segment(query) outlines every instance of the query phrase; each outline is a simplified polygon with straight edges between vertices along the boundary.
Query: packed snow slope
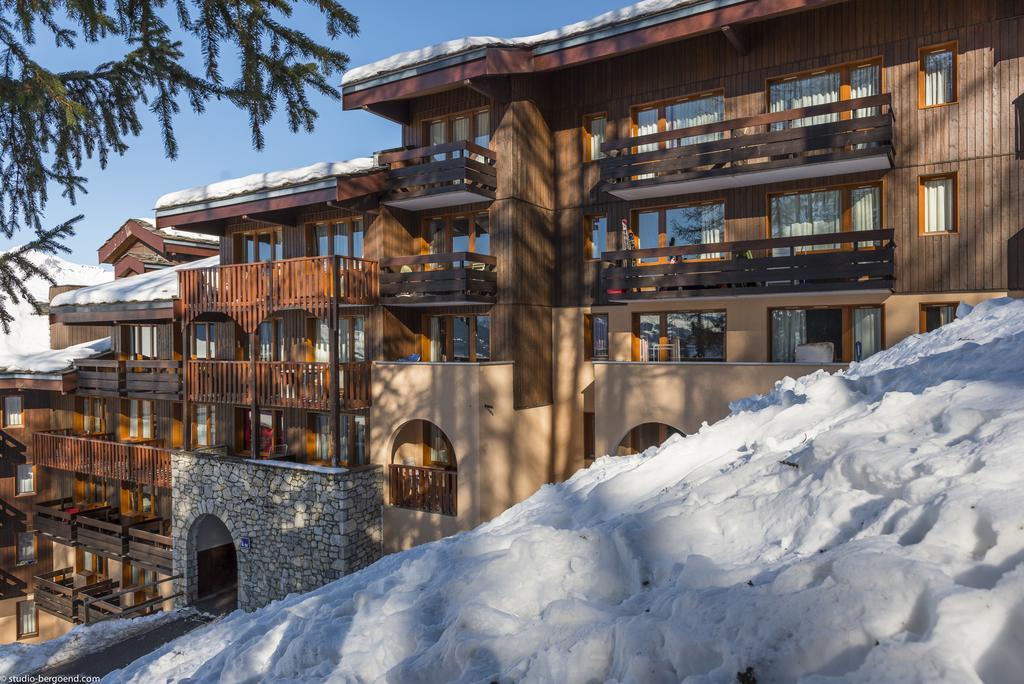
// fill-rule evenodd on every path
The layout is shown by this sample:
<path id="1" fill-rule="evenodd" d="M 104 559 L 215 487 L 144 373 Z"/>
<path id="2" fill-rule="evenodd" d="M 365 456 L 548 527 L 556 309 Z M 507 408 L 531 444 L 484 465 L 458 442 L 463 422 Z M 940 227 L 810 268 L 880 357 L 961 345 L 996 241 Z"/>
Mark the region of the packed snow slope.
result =
<path id="1" fill-rule="evenodd" d="M 563 484 L 547 487 L 493 521 L 471 532 L 385 558 L 369 568 L 308 594 L 293 596 L 250 614 L 237 613 L 164 647 L 110 678 L 120 681 L 334 682 L 733 682 L 748 669 L 758 682 L 1019 682 L 1024 672 L 1024 301 L 997 300 L 928 335 L 914 337 L 838 375 L 819 373 L 779 383 L 770 394 L 738 402 L 728 418 L 638 456 L 603 459 Z"/>

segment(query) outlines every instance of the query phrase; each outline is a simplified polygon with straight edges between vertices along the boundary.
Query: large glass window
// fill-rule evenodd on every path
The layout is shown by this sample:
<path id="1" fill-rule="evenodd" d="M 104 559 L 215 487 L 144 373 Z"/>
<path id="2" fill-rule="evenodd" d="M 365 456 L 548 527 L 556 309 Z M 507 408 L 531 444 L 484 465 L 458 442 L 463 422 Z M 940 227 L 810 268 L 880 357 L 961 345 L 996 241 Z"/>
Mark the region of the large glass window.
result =
<path id="1" fill-rule="evenodd" d="M 485 255 L 490 255 L 489 215 L 485 212 L 472 214 L 443 216 L 426 219 L 424 230 L 426 254 L 442 254 L 454 252 L 469 252 Z M 432 268 L 448 267 L 446 264 L 432 266 Z M 471 268 L 475 264 L 468 264 Z"/>
<path id="2" fill-rule="evenodd" d="M 9 395 L 4 397 L 3 404 L 3 424 L 5 428 L 19 428 L 24 426 L 23 405 L 23 398 L 19 395 Z"/>
<path id="3" fill-rule="evenodd" d="M 957 102 L 956 43 L 950 43 L 923 48 L 919 53 L 919 107 L 924 108 L 949 104 Z"/>
<path id="4" fill-rule="evenodd" d="M 462 112 L 450 116 L 429 121 L 426 125 L 426 136 L 430 147 L 450 142 L 463 141 L 470 141 L 479 146 L 485 148 L 489 146 L 491 133 L 489 110 L 484 108 L 479 110 Z M 453 153 L 439 153 L 432 156 L 432 160 L 439 161 L 459 156 L 459 152 Z"/>
<path id="5" fill-rule="evenodd" d="M 195 441 L 197 446 L 202 446 L 209 447 L 217 444 L 217 423 L 215 406 L 204 404 L 196 404 L 193 409 L 194 413 L 193 423 L 195 432 Z"/>
<path id="6" fill-rule="evenodd" d="M 335 256 L 363 258 L 365 237 L 364 225 L 361 217 L 329 222 L 318 223 L 313 226 L 313 244 L 315 248 L 315 256 Z"/>
<path id="7" fill-rule="evenodd" d="M 194 359 L 216 359 L 216 328 L 214 323 L 208 322 L 193 323 L 193 346 L 192 355 Z"/>
<path id="8" fill-rule="evenodd" d="M 853 231 L 879 230 L 882 226 L 881 199 L 880 185 L 875 184 L 860 185 L 802 191 L 771 195 L 769 199 L 770 212 L 769 217 L 771 238 L 804 236 Z M 839 249 L 840 244 L 824 244 L 802 247 L 800 251 Z M 789 254 L 789 248 L 781 248 L 778 255 Z M 861 248 L 872 243 L 857 243 Z"/>
<path id="9" fill-rule="evenodd" d="M 338 351 L 340 363 L 361 362 L 366 360 L 365 318 L 361 317 L 343 317 L 338 319 L 339 331 L 339 344 Z"/>
<path id="10" fill-rule="evenodd" d="M 246 409 L 238 409 L 241 415 L 242 429 L 240 450 L 247 453 L 257 453 L 261 456 L 268 456 L 275 452 L 276 448 L 284 446 L 283 417 L 281 411 L 259 411 L 257 415 L 256 424 L 257 435 L 254 443 L 252 412 Z"/>
<path id="11" fill-rule="evenodd" d="M 636 243 L 639 249 L 720 243 L 724 241 L 725 235 L 724 202 L 705 202 L 679 206 L 639 211 L 635 213 Z M 670 258 L 718 258 L 720 253 L 706 253 Z M 661 257 L 649 257 L 641 260 L 645 263 L 665 262 L 667 258 Z"/>
<path id="12" fill-rule="evenodd" d="M 426 361 L 435 362 L 482 362 L 491 360 L 489 316 L 483 315 L 443 315 L 445 316 L 428 316 L 424 327 L 428 334 L 425 346 Z"/>
<path id="13" fill-rule="evenodd" d="M 18 534 L 17 552 L 17 564 L 22 565 L 34 563 L 36 560 L 36 532 L 29 531 Z"/>
<path id="14" fill-rule="evenodd" d="M 33 494 L 35 491 L 35 469 L 33 464 L 17 464 L 16 469 L 16 495 L 22 495 Z"/>
<path id="15" fill-rule="evenodd" d="M 603 252 L 608 249 L 607 217 L 603 215 L 586 216 L 584 233 L 585 239 L 584 251 L 586 259 L 593 260 L 599 260 Z"/>
<path id="16" fill-rule="evenodd" d="M 641 106 L 633 109 L 633 128 L 635 138 L 659 132 L 676 130 L 720 122 L 724 119 L 724 94 L 709 94 Z M 684 137 L 663 143 L 650 143 L 638 146 L 635 152 L 644 152 L 717 140 L 722 137 L 721 131 L 701 135 Z"/>
<path id="17" fill-rule="evenodd" d="M 845 99 L 855 99 L 879 94 L 881 90 L 881 64 L 876 62 L 843 65 L 809 73 L 797 74 L 769 81 L 769 110 L 774 113 L 836 102 Z M 833 122 L 841 118 L 839 112 L 797 119 L 791 122 L 779 122 L 771 125 L 773 130 Z M 853 115 L 858 117 L 876 114 L 877 108 L 858 109 Z"/>
<path id="18" fill-rule="evenodd" d="M 340 442 L 343 465 L 350 466 L 367 464 L 366 447 L 366 416 L 361 414 L 344 414 L 340 414 Z"/>
<path id="19" fill-rule="evenodd" d="M 106 432 L 105 423 L 105 404 L 103 399 L 94 397 L 84 397 L 79 399 L 81 403 L 82 429 L 84 434 L 102 434 Z"/>
<path id="20" fill-rule="evenodd" d="M 956 314 L 957 304 L 947 303 L 941 304 L 930 304 L 921 306 L 920 325 L 920 332 L 927 333 L 932 331 L 955 320 Z"/>
<path id="21" fill-rule="evenodd" d="M 277 320 L 268 320 L 260 323 L 257 332 L 257 347 L 255 356 L 258 361 L 281 361 L 285 359 L 284 340 Z"/>
<path id="22" fill-rule="evenodd" d="M 131 326 L 126 326 L 125 330 L 127 337 L 127 350 L 130 359 L 155 359 L 157 356 L 157 327 L 145 325 L 133 325 Z"/>
<path id="23" fill-rule="evenodd" d="M 37 608 L 34 600 L 19 601 L 16 605 L 17 611 L 17 638 L 20 639 L 38 636 L 37 613 Z"/>
<path id="24" fill-rule="evenodd" d="M 585 352 L 587 360 L 608 360 L 609 331 L 607 314 L 585 314 L 584 319 Z"/>
<path id="25" fill-rule="evenodd" d="M 283 259 L 283 244 L 280 229 L 269 230 L 241 233 L 237 234 L 236 241 L 239 251 L 238 255 L 242 263 L 266 262 Z"/>
<path id="26" fill-rule="evenodd" d="M 151 401 L 133 399 L 128 401 L 128 435 L 130 439 L 151 439 L 155 437 L 154 422 L 154 403 Z"/>
<path id="27" fill-rule="evenodd" d="M 773 362 L 834 363 L 863 360 L 882 349 L 882 330 L 883 312 L 880 306 L 853 306 L 849 307 L 826 307 L 806 309 L 775 309 L 770 312 L 771 338 L 771 358 Z"/>
<path id="28" fill-rule="evenodd" d="M 956 232 L 958 228 L 957 182 L 956 173 L 934 176 L 921 176 L 919 184 L 919 232 L 923 234 L 939 234 Z"/>
<path id="29" fill-rule="evenodd" d="M 584 161 L 592 161 L 601 159 L 605 156 L 601 149 L 606 137 L 607 117 L 604 113 L 585 116 L 583 121 L 584 157 Z"/>
<path id="30" fill-rule="evenodd" d="M 309 456 L 310 460 L 324 463 L 331 462 L 332 447 L 331 418 L 329 414 L 319 413 L 311 413 L 310 418 L 310 435 L 312 451 Z"/>
<path id="31" fill-rule="evenodd" d="M 637 314 L 634 320 L 634 360 L 648 362 L 679 361 L 725 361 L 726 314 L 722 311 L 706 312 L 674 312 Z"/>

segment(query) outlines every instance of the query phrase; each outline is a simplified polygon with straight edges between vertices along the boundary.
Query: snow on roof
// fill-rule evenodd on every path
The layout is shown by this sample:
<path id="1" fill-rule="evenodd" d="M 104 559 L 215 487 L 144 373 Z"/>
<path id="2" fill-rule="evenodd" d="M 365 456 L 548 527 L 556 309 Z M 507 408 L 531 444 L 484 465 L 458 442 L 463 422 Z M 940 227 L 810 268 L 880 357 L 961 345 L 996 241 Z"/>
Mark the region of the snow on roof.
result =
<path id="1" fill-rule="evenodd" d="M 266 190 L 304 184 L 333 177 L 354 174 L 373 168 L 374 162 L 372 157 L 363 157 L 347 161 L 333 162 L 322 162 L 299 168 L 262 173 L 251 174 L 240 178 L 226 180 L 165 194 L 156 201 L 156 209 L 160 210 L 183 205 L 229 198 Z"/>
<path id="2" fill-rule="evenodd" d="M 51 307 L 73 306 L 162 301 L 173 299 L 178 293 L 178 281 L 177 274 L 178 270 L 215 266 L 219 265 L 219 255 L 204 259 L 116 280 L 102 284 L 70 291 L 57 296 L 50 303 Z"/>
<path id="3" fill-rule="evenodd" d="M 590 19 L 577 22 L 534 35 L 517 37 L 471 36 L 447 41 L 419 49 L 402 52 L 374 62 L 348 70 L 343 76 L 342 84 L 347 85 L 367 80 L 385 74 L 484 47 L 532 47 L 545 43 L 563 39 L 659 13 L 705 0 L 645 0 L 633 5 L 604 13 Z"/>
<path id="4" fill-rule="evenodd" d="M 155 218 L 132 218 L 133 221 L 144 224 L 154 233 L 173 240 L 180 240 L 193 242 L 212 243 L 219 243 L 219 237 L 196 232 L 180 230 L 173 227 L 156 228 L 157 223 Z"/>
<path id="5" fill-rule="evenodd" d="M 392 555 L 310 593 L 289 596 L 254 612 L 239 611 L 166 644 L 117 673 L 118 682 L 329 681 L 735 682 L 739 671 L 760 682 L 1017 682 L 1024 667 L 1019 643 L 1024 592 L 1024 472 L 1020 458 L 1024 436 L 1024 301 L 1004 299 L 981 304 L 963 318 L 925 335 L 913 336 L 841 373 L 782 380 L 765 396 L 737 402 L 728 418 L 635 456 L 605 457 L 562 484 L 544 486 L 530 498 L 477 529 Z"/>
<path id="6" fill-rule="evenodd" d="M 0 351 L 0 373 L 55 373 L 70 368 L 74 359 L 93 357 L 105 353 L 111 349 L 110 337 L 103 338 L 57 350 L 40 348 L 27 350 L 7 349 Z"/>

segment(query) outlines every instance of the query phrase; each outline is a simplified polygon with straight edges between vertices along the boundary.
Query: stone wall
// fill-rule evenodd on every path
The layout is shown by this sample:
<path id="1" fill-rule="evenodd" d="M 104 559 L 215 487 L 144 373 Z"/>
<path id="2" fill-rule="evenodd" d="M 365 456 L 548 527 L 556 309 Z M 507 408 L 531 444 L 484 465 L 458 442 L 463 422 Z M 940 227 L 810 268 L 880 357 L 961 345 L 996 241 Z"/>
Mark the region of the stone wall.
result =
<path id="1" fill-rule="evenodd" d="M 293 592 L 306 592 L 369 565 L 381 556 L 382 526 L 382 471 L 378 465 L 351 469 L 318 467 L 269 461 L 258 461 L 202 452 L 176 452 L 172 454 L 172 525 L 174 573 L 181 576 L 175 590 L 183 592 L 182 604 L 194 602 L 197 593 L 196 522 L 205 515 L 215 516 L 227 527 L 235 547 L 238 563 L 238 604 L 242 609 L 253 610 Z"/>

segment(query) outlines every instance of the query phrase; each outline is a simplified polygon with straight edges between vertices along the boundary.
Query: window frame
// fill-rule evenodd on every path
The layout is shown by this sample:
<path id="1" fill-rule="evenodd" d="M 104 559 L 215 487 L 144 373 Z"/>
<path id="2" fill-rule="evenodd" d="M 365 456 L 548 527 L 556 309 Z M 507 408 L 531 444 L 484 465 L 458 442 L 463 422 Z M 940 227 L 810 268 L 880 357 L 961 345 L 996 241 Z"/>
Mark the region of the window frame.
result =
<path id="1" fill-rule="evenodd" d="M 308 255 L 313 257 L 340 256 L 336 252 L 336 241 L 339 235 L 336 227 L 340 224 L 347 224 L 349 228 L 347 233 L 348 255 L 343 258 L 356 259 L 364 259 L 365 255 L 367 228 L 366 221 L 360 216 L 351 216 L 314 221 L 306 224 Z M 324 225 L 328 227 L 328 254 L 320 254 L 317 232 L 318 228 Z M 355 232 L 361 232 L 363 236 L 361 244 L 361 252 L 358 256 L 353 254 L 355 250 Z M 357 223 L 360 227 L 358 231 L 354 229 Z"/>
<path id="2" fill-rule="evenodd" d="M 492 228 L 489 209 L 483 210 L 441 213 L 422 217 L 421 222 L 421 233 L 418 240 L 420 256 L 434 254 L 446 254 L 454 252 L 454 224 L 457 219 L 463 218 L 469 221 L 471 228 L 476 226 L 475 219 L 480 216 L 487 216 L 488 251 L 482 254 L 489 256 L 494 255 L 491 246 Z M 431 222 L 441 220 L 445 221 L 444 236 L 445 250 L 431 253 L 431 245 L 429 228 Z M 469 234 L 470 247 L 467 251 L 471 253 L 481 253 L 476 251 L 476 230 L 471 230 Z M 438 269 L 443 267 L 437 264 L 428 264 L 426 270 Z"/>
<path id="3" fill-rule="evenodd" d="M 634 208 L 630 210 L 629 234 L 637 249 L 646 249 L 640 246 L 640 228 L 639 215 L 644 214 L 658 212 L 658 249 L 668 247 L 667 226 L 667 212 L 676 209 L 718 204 L 722 205 L 723 220 L 722 227 L 722 243 L 729 243 L 728 230 L 727 200 L 723 197 L 661 205 Z M 649 257 L 641 260 L 638 265 L 646 266 L 670 263 L 671 257 Z M 726 258 L 721 252 L 714 256 L 710 253 L 703 255 L 696 255 L 696 259 L 703 261 L 720 261 Z"/>
<path id="4" fill-rule="evenodd" d="M 196 321 L 191 324 L 190 337 L 191 348 L 190 351 L 190 359 L 195 360 L 216 360 L 218 343 L 216 323 L 207 321 Z M 197 332 L 200 328 L 205 329 L 207 337 L 205 341 L 208 351 L 212 339 L 214 350 L 212 355 L 198 356 L 198 344 L 199 342 Z"/>
<path id="5" fill-rule="evenodd" d="M 727 108 L 728 100 L 724 86 L 719 87 L 684 96 L 662 99 L 630 106 L 630 138 L 638 138 L 638 115 L 640 111 L 656 108 L 658 109 L 658 123 L 657 134 L 667 131 L 667 107 L 685 102 L 719 96 L 723 99 L 723 121 L 729 120 Z M 658 143 L 647 143 L 657 145 L 657 150 L 669 149 L 666 142 L 662 141 Z M 638 145 L 633 145 L 630 149 L 631 154 L 638 154 Z"/>
<path id="6" fill-rule="evenodd" d="M 842 331 L 843 347 L 841 351 L 840 360 L 828 362 L 832 364 L 847 364 L 853 362 L 854 345 L 853 314 L 853 309 L 872 308 L 880 310 L 880 345 L 879 352 L 886 350 L 886 307 L 884 303 L 872 304 L 856 304 L 816 305 L 808 306 L 776 306 L 767 308 L 767 363 L 776 363 L 780 364 L 797 363 L 793 361 L 774 361 L 774 337 L 772 333 L 772 315 L 774 311 L 789 310 L 819 310 L 838 309 L 842 310 Z"/>
<path id="7" fill-rule="evenodd" d="M 852 204 L 852 194 L 854 190 L 870 187 L 877 187 L 879 192 L 879 225 L 883 230 L 886 223 L 886 206 L 885 179 L 856 183 L 844 183 L 772 192 L 766 192 L 765 211 L 765 239 L 773 239 L 772 226 L 772 199 L 776 197 L 831 191 L 841 191 L 841 218 L 840 222 L 841 230 L 836 234 L 855 233 L 853 227 Z M 817 249 L 811 250 L 798 248 L 796 253 L 813 253 L 817 254 L 841 251 L 852 251 L 856 245 L 858 251 L 875 249 L 876 245 L 867 244 L 860 247 L 857 243 L 850 242 L 842 244 L 838 249 Z"/>
<path id="8" fill-rule="evenodd" d="M 489 351 L 493 349 L 493 339 L 490 335 L 491 327 L 491 313 L 468 312 L 460 313 L 439 313 L 423 314 L 421 321 L 421 359 L 427 363 L 486 363 L 496 360 L 492 351 L 487 359 L 477 361 L 477 341 L 478 319 L 482 317 L 488 318 L 488 331 Z M 444 319 L 446 344 L 445 356 L 450 359 L 454 356 L 454 318 L 469 318 L 469 359 L 465 361 L 436 361 L 431 358 L 431 352 L 432 341 L 430 335 L 431 328 L 430 323 L 433 318 Z"/>
<path id="9" fill-rule="evenodd" d="M 608 156 L 599 150 L 597 158 L 592 155 L 592 142 L 593 134 L 591 130 L 591 124 L 599 119 L 604 119 L 604 141 L 608 142 L 608 137 L 609 119 L 607 110 L 584 115 L 582 121 L 583 163 L 598 161 Z"/>
<path id="10" fill-rule="evenodd" d="M 232 240 L 236 248 L 234 263 L 240 264 L 261 263 L 269 263 L 286 259 L 283 248 L 283 229 L 279 228 L 256 228 L 239 231 L 233 234 Z M 248 261 L 248 255 L 246 251 L 246 238 L 251 237 L 254 243 L 254 257 L 258 257 L 258 250 L 259 238 L 264 235 L 270 235 L 270 244 L 271 258 L 266 261 L 256 258 L 252 261 Z"/>
<path id="11" fill-rule="evenodd" d="M 2 413 L 3 429 L 25 429 L 24 398 L 21 394 L 10 394 L 3 397 Z M 8 409 L 8 401 L 15 400 L 18 402 L 17 414 L 19 418 L 19 423 L 11 423 L 10 418 L 11 413 Z"/>
<path id="12" fill-rule="evenodd" d="M 638 363 L 724 363 L 728 361 L 728 312 L 726 308 L 714 308 L 694 310 L 642 311 L 633 312 L 631 320 L 631 362 Z M 722 334 L 722 359 L 708 359 L 690 358 L 673 361 L 665 358 L 668 345 L 668 316 L 676 314 L 722 314 L 725 318 L 725 327 Z M 659 358 L 656 362 L 640 358 L 640 322 L 641 316 L 652 316 L 659 315 Z"/>
<path id="13" fill-rule="evenodd" d="M 610 358 L 610 322 L 608 313 L 584 313 L 584 359 L 587 361 L 608 361 Z M 594 339 L 594 320 L 598 318 L 604 318 L 606 329 L 608 333 L 607 347 L 604 355 L 602 356 L 595 353 Z"/>
<path id="14" fill-rule="evenodd" d="M 960 187 L 958 175 L 958 171 L 929 174 L 922 174 L 918 176 L 918 235 L 923 237 L 959 235 L 960 195 Z M 926 231 L 925 198 L 925 182 L 932 180 L 944 179 L 951 178 L 953 187 L 953 225 L 952 230 L 938 231 Z"/>
<path id="15" fill-rule="evenodd" d="M 154 400 L 132 398 L 125 400 L 125 430 L 124 441 L 143 442 L 158 439 L 156 404 Z M 150 436 L 144 436 L 146 421 L 146 413 L 144 407 L 149 404 L 149 420 Z M 138 410 L 134 419 L 132 416 L 132 405 L 138 405 Z M 137 432 L 136 436 L 131 436 L 133 426 Z"/>
<path id="16" fill-rule="evenodd" d="M 261 459 L 271 457 L 275 448 L 288 445 L 287 438 L 287 429 L 284 423 L 284 411 L 280 409 L 273 409 L 260 407 L 254 416 L 250 407 L 236 407 L 236 424 L 235 422 L 237 452 L 247 455 L 252 458 Z M 272 443 L 269 451 L 264 452 L 260 446 L 256 428 L 261 414 L 271 414 Z M 244 446 L 245 415 L 249 415 L 250 437 L 250 444 L 248 450 Z"/>
<path id="17" fill-rule="evenodd" d="M 954 311 L 954 321 L 955 319 L 955 312 L 960 302 L 940 301 L 942 302 L 923 302 L 919 303 L 919 333 L 922 334 L 929 332 L 926 328 L 926 318 L 927 310 L 931 308 L 946 307 L 952 307 Z"/>
<path id="18" fill-rule="evenodd" d="M 454 121 L 464 117 L 469 119 L 469 129 L 468 142 L 475 143 L 476 138 L 480 137 L 480 133 L 477 129 L 477 120 L 479 113 L 488 112 L 488 128 L 487 135 L 489 139 L 487 147 L 489 148 L 494 134 L 494 123 L 490 106 L 486 105 L 467 109 L 440 116 L 428 117 L 422 120 L 421 126 L 424 143 L 421 147 L 431 147 L 435 144 L 430 142 L 432 125 L 439 122 L 445 122 L 445 142 L 440 144 L 447 144 L 453 142 Z M 457 157 L 453 151 L 445 154 L 445 159 L 452 159 Z"/>
<path id="19" fill-rule="evenodd" d="M 218 425 L 216 405 L 202 402 L 198 402 L 191 405 L 191 421 L 192 443 L 197 446 L 206 447 L 216 446 L 218 443 Z M 208 444 L 200 444 L 199 439 L 199 431 L 198 427 L 201 423 L 205 423 Z M 205 408 L 206 416 L 206 420 L 202 421 L 198 420 L 198 411 L 200 407 Z"/>
<path id="20" fill-rule="evenodd" d="M 953 40 L 925 46 L 918 48 L 918 110 L 934 109 L 959 104 L 959 87 L 958 40 Z M 925 103 L 926 93 L 926 83 L 925 56 L 935 53 L 950 52 L 952 56 L 952 70 L 953 98 L 948 102 L 929 105 Z"/>
<path id="21" fill-rule="evenodd" d="M 79 405 L 80 409 L 78 412 L 81 422 L 81 431 L 83 435 L 98 435 L 107 434 L 107 426 L 108 418 L 107 413 L 108 407 L 105 399 L 98 397 L 83 396 L 78 398 L 83 402 Z M 91 422 L 98 422 L 100 430 L 86 430 L 86 422 L 87 418 Z M 98 413 L 93 412 L 98 408 Z"/>
<path id="22" fill-rule="evenodd" d="M 30 638 L 34 638 L 39 636 L 39 621 L 38 606 L 35 601 L 33 594 L 33 598 L 27 598 L 16 603 L 16 638 L 19 640 Z M 22 614 L 25 604 L 31 604 L 31 608 L 34 614 L 34 618 L 33 622 L 35 626 L 35 632 L 22 632 L 21 626 L 22 624 Z"/>
<path id="23" fill-rule="evenodd" d="M 34 496 L 37 492 L 37 475 L 35 463 L 20 463 L 15 465 L 15 476 L 14 489 L 16 498 L 23 497 Z M 32 477 L 32 489 L 29 491 L 20 491 L 19 488 L 21 479 L 19 475 L 19 470 L 24 467 L 28 467 L 31 471 Z"/>
<path id="24" fill-rule="evenodd" d="M 583 232 L 584 244 L 584 262 L 599 262 L 602 260 L 600 255 L 596 257 L 593 256 L 593 248 L 594 246 L 592 224 L 594 220 L 605 219 L 605 246 L 600 252 L 611 251 L 609 243 L 610 232 L 608 228 L 608 222 L 609 218 L 607 213 L 584 214 L 584 228 Z"/>
<path id="25" fill-rule="evenodd" d="M 127 324 L 122 326 L 125 344 L 122 352 L 125 358 L 132 360 L 154 360 L 159 358 L 159 326 L 151 324 Z M 143 347 L 142 340 L 147 336 L 151 337 L 152 356 L 148 357 L 137 351 Z"/>
<path id="26" fill-rule="evenodd" d="M 853 70 L 871 65 L 879 67 L 879 94 L 886 94 L 885 64 L 883 56 L 877 55 L 869 58 L 844 62 L 819 68 L 809 69 L 784 74 L 765 79 L 764 90 L 764 112 L 771 112 L 771 86 L 775 84 L 830 72 L 837 70 L 840 74 L 840 82 L 839 101 L 851 100 L 851 74 Z M 840 114 L 840 121 L 852 118 L 853 112 L 847 111 Z"/>
<path id="27" fill-rule="evenodd" d="M 27 530 L 17 534 L 15 547 L 16 563 L 17 567 L 32 565 L 38 562 L 39 543 L 37 531 L 33 530 Z M 28 559 L 23 558 L 21 554 L 21 537 L 30 535 L 32 538 L 32 557 Z"/>

